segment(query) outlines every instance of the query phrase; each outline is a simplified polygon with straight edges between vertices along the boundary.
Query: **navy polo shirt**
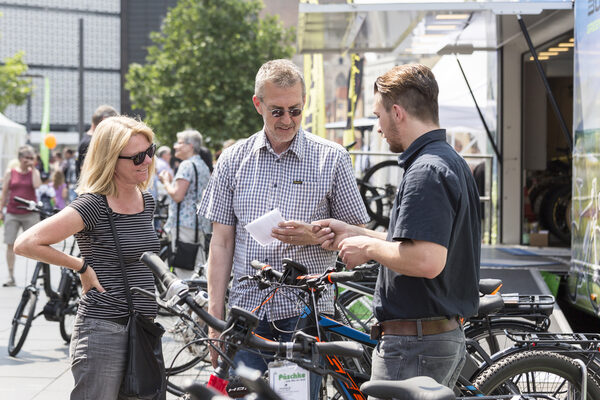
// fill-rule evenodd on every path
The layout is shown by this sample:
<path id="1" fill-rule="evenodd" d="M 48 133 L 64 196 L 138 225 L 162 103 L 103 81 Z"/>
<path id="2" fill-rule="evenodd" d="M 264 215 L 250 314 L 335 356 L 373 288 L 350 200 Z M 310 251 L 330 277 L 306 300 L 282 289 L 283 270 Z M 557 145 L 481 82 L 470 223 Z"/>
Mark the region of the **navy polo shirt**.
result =
<path id="1" fill-rule="evenodd" d="M 375 316 L 379 320 L 430 318 L 455 316 L 470 317 L 476 313 L 479 300 L 478 286 L 480 262 L 480 216 L 479 197 L 475 181 L 465 160 L 447 143 L 445 129 L 438 129 L 419 136 L 399 158 L 399 164 L 405 171 L 396 196 L 390 220 L 387 241 L 414 240 L 429 241 L 446 247 L 448 251 L 446 264 L 442 272 L 434 279 L 411 277 L 396 273 L 387 268 L 380 268 L 373 304 Z"/>

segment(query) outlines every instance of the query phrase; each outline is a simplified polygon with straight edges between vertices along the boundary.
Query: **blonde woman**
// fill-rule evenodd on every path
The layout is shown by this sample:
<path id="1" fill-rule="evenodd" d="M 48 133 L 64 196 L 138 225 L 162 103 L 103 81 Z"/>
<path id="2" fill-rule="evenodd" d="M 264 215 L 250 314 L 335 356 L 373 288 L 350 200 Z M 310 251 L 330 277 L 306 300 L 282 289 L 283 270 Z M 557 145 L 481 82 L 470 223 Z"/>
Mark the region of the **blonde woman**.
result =
<path id="1" fill-rule="evenodd" d="M 125 262 L 129 285 L 154 291 L 153 273 L 138 260 L 144 251 L 159 251 L 159 243 L 152 224 L 155 205 L 153 198 L 146 190 L 154 175 L 154 132 L 143 123 L 123 116 L 104 119 L 95 130 L 82 170 L 77 198 L 57 214 L 45 220 L 21 236 L 15 244 L 15 251 L 19 254 L 51 264 L 64 266 L 78 272 L 82 281 L 83 293 L 73 331 L 70 350 L 71 368 L 75 381 L 75 386 L 71 394 L 71 400 L 78 399 L 114 400 L 119 398 L 119 391 L 126 363 L 128 306 L 118 255 L 107 212 L 112 212 Z M 153 300 L 133 294 L 133 304 L 136 311 L 149 318 L 156 317 L 157 305 Z M 70 236 L 75 234 L 82 257 L 75 257 L 56 250 L 50 246 Z M 104 203 L 104 195 L 110 209 Z"/>

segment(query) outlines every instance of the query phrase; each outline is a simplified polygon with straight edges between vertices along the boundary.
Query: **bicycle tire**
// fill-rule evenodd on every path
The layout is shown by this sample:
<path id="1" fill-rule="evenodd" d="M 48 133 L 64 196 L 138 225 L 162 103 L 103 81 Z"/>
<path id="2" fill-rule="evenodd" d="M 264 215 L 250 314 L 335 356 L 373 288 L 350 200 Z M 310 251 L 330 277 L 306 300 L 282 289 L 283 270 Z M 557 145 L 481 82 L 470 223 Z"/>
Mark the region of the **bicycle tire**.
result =
<path id="1" fill-rule="evenodd" d="M 376 164 L 367 170 L 362 179 L 359 190 L 368 212 L 369 216 L 378 222 L 378 224 L 386 228 L 389 226 L 389 219 L 395 198 L 397 189 L 403 174 L 403 171 L 396 160 L 387 160 Z M 378 199 L 381 203 L 380 213 L 377 208 L 374 209 L 369 205 L 378 203 Z M 373 189 L 378 193 L 378 197 L 372 197 Z M 387 168 L 386 172 L 381 172 Z"/>
<path id="2" fill-rule="evenodd" d="M 541 219 L 545 227 L 564 243 L 570 243 L 571 237 L 571 231 L 570 220 L 572 188 L 570 184 L 552 186 L 549 191 L 544 196 L 541 206 L 540 213 Z"/>
<path id="3" fill-rule="evenodd" d="M 76 276 L 72 283 L 71 289 L 66 306 L 63 310 L 59 324 L 60 332 L 61 336 L 66 343 L 70 343 L 74 322 L 77 314 L 81 291 L 81 282 Z"/>
<path id="4" fill-rule="evenodd" d="M 8 352 L 10 356 L 15 357 L 23 347 L 25 341 L 31 326 L 35 313 L 38 296 L 36 292 L 29 287 L 27 287 L 24 291 L 21 299 L 13 318 L 12 323 L 8 346 Z"/>
<path id="5" fill-rule="evenodd" d="M 572 395 L 581 392 L 581 373 L 578 365 L 573 359 L 561 354 L 548 351 L 522 351 L 499 360 L 486 369 L 475 379 L 474 384 L 479 390 L 488 395 L 537 393 L 549 395 L 556 399 L 569 398 L 579 398 Z M 600 400 L 600 387 L 594 379 L 588 376 L 587 387 L 587 399 Z"/>

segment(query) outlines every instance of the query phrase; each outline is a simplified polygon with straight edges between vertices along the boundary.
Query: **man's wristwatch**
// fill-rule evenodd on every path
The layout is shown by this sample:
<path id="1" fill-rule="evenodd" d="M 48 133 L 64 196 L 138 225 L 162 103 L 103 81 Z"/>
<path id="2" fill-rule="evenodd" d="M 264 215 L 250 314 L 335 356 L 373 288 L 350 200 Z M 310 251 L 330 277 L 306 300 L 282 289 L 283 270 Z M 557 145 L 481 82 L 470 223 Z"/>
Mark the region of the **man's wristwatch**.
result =
<path id="1" fill-rule="evenodd" d="M 83 258 L 83 264 L 81 268 L 77 271 L 75 271 L 79 274 L 84 274 L 87 269 L 89 264 L 85 258 Z"/>

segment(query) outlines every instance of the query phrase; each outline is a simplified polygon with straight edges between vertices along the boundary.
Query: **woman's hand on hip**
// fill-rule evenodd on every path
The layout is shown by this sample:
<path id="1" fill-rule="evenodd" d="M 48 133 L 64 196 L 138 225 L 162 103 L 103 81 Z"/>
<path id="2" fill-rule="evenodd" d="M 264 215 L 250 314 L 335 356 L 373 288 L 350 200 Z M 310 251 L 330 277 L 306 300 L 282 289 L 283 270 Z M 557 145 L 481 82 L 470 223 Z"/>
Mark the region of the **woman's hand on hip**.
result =
<path id="1" fill-rule="evenodd" d="M 86 294 L 90 289 L 94 288 L 102 293 L 106 291 L 102 286 L 99 281 L 96 274 L 91 265 L 90 265 L 84 273 L 80 275 L 80 279 L 82 284 L 82 295 Z"/>

